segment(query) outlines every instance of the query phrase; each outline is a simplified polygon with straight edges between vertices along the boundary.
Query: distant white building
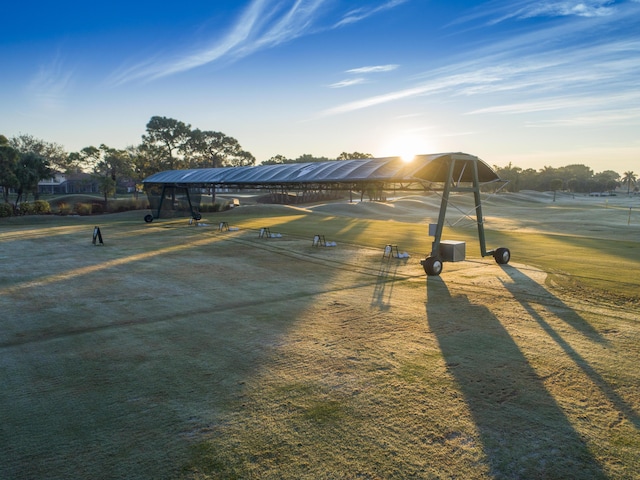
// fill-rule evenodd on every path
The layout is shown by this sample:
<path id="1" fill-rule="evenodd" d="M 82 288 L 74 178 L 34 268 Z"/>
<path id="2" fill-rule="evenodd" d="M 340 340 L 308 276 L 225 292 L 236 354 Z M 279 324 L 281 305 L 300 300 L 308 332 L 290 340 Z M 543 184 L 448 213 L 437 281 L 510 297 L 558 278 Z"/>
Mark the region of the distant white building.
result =
<path id="1" fill-rule="evenodd" d="M 52 194 L 65 194 L 88 193 L 99 193 L 98 185 L 95 179 L 89 174 L 80 172 L 68 174 L 60 173 L 55 173 L 53 177 L 43 180 L 38 183 L 38 187 L 39 193 Z"/>

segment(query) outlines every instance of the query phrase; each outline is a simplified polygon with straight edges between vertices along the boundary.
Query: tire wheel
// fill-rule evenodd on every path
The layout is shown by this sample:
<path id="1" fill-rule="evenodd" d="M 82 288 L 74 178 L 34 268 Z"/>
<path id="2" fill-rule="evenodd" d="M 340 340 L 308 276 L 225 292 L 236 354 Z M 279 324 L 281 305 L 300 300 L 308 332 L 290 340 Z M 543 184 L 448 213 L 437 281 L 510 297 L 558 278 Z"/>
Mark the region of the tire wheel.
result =
<path id="1" fill-rule="evenodd" d="M 493 255 L 497 263 L 501 265 L 505 265 L 509 263 L 510 259 L 510 250 L 507 248 L 502 248 L 503 247 L 496 249 L 496 250 Z"/>
<path id="2" fill-rule="evenodd" d="M 147 223 L 151 223 L 153 220 L 153 216 L 150 214 L 149 214 L 144 217 L 144 221 Z"/>
<path id="3" fill-rule="evenodd" d="M 437 257 L 428 257 L 421 262 L 425 272 L 429 276 L 438 276 L 442 272 L 443 266 L 443 262 Z"/>

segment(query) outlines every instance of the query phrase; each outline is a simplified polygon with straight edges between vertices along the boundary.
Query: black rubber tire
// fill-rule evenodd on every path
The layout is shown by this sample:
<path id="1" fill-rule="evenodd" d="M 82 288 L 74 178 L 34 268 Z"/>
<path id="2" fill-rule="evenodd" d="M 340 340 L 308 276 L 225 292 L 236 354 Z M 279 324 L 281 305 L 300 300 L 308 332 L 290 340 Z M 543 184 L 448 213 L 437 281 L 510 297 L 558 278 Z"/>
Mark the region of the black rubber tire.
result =
<path id="1" fill-rule="evenodd" d="M 151 223 L 153 220 L 153 216 L 150 214 L 149 214 L 144 217 L 144 221 L 147 223 Z"/>
<path id="2" fill-rule="evenodd" d="M 421 261 L 421 263 L 425 272 L 428 276 L 439 276 L 442 271 L 443 267 L 443 262 L 437 257 L 428 257 Z"/>
<path id="3" fill-rule="evenodd" d="M 497 249 L 496 249 L 493 255 L 496 262 L 501 265 L 505 265 L 509 263 L 511 257 L 510 252 L 511 251 L 507 248 L 502 247 Z"/>

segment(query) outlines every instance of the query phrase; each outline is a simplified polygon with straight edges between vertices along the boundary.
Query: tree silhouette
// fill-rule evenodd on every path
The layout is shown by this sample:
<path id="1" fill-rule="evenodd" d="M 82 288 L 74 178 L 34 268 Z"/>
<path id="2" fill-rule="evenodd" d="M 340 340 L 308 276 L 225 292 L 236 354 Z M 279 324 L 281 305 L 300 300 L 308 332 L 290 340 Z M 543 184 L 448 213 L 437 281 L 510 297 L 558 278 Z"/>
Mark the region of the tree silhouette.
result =
<path id="1" fill-rule="evenodd" d="M 631 185 L 636 183 L 637 179 L 637 174 L 636 174 L 632 171 L 628 171 L 623 174 L 622 180 L 623 184 L 627 184 L 627 194 L 629 194 L 631 189 Z"/>

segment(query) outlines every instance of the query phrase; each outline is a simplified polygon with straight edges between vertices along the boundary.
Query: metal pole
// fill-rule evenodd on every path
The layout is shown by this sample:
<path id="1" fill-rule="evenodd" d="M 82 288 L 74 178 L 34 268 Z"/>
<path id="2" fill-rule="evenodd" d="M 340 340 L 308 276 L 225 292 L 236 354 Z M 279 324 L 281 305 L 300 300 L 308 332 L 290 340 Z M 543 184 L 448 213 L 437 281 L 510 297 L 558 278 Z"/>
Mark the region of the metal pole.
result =
<path id="1" fill-rule="evenodd" d="M 473 160 L 473 189 L 476 212 L 478 234 L 481 256 L 484 257 L 493 252 L 486 252 L 486 243 L 483 225 L 483 217 L 481 204 L 480 189 L 477 160 Z"/>
<path id="2" fill-rule="evenodd" d="M 167 185 L 165 184 L 163 184 L 162 193 L 160 197 L 160 202 L 159 200 L 156 218 L 160 218 L 160 214 L 166 191 Z"/>
<path id="3" fill-rule="evenodd" d="M 430 256 L 439 256 L 439 247 L 443 230 L 446 211 L 453 180 L 453 174 L 455 163 L 455 158 L 451 157 L 450 161 L 449 170 L 442 197 L 440 209 L 433 243 L 432 244 L 432 250 Z"/>
<path id="4" fill-rule="evenodd" d="M 188 187 L 185 187 L 186 196 L 188 201 L 190 211 L 192 219 L 193 218 L 195 218 L 195 212 L 194 212 L 190 196 L 189 189 Z"/>

